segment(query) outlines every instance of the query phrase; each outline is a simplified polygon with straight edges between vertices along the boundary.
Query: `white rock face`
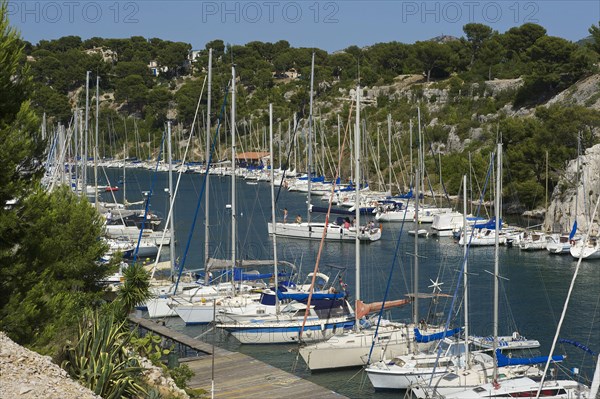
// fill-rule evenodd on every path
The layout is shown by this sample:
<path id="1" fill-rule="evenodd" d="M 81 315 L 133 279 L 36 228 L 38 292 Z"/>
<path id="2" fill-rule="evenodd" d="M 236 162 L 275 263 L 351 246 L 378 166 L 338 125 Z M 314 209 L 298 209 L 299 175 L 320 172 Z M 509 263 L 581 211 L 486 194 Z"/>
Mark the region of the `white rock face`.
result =
<path id="1" fill-rule="evenodd" d="M 102 399 L 91 391 L 70 378 L 65 370 L 53 363 L 50 358 L 29 350 L 17 344 L 7 337 L 4 333 L 0 332 L 0 398 L 37 398 L 86 399 Z"/>
<path id="2" fill-rule="evenodd" d="M 589 222 L 599 197 L 600 189 L 600 144 L 587 149 L 584 155 L 579 156 L 579 161 L 575 160 L 570 161 L 559 183 L 555 188 L 544 223 L 544 228 L 549 231 L 562 232 L 570 232 L 576 218 L 578 226 L 578 232 L 584 234 L 588 233 Z M 600 217 L 597 213 L 592 225 L 592 234 L 597 236 Z M 579 163 L 579 182 L 577 178 L 577 167 Z"/>

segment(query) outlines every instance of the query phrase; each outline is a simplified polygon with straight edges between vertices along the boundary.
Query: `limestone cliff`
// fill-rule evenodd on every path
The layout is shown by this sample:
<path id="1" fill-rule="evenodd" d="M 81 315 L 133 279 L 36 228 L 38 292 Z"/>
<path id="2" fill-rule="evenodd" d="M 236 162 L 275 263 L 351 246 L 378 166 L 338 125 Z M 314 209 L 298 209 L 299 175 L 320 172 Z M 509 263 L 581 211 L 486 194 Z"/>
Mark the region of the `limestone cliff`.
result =
<path id="1" fill-rule="evenodd" d="M 570 161 L 562 177 L 554 190 L 544 223 L 544 227 L 547 231 L 564 232 L 570 232 L 576 218 L 579 233 L 587 233 L 590 219 L 599 197 L 600 191 L 600 144 L 587 149 L 584 154 L 577 159 Z M 598 228 L 600 216 L 596 215 L 593 224 L 592 234 L 598 234 Z"/>

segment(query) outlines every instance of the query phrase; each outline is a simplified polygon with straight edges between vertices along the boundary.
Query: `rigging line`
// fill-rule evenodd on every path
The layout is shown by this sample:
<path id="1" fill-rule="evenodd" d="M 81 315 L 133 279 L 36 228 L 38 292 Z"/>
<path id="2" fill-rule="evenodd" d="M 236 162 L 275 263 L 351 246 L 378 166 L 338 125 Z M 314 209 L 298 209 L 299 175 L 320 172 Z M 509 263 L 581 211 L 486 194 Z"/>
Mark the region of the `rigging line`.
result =
<path id="1" fill-rule="evenodd" d="M 182 259 L 179 267 L 179 271 L 173 293 L 176 293 L 185 264 L 192 238 L 193 233 L 202 201 L 202 199 L 205 189 L 211 163 L 221 125 L 221 121 L 225 112 L 227 101 L 227 97 L 229 93 L 229 83 L 225 89 L 225 93 L 223 103 L 221 108 L 216 130 L 214 135 L 208 160 L 206 162 L 206 166 L 203 180 L 203 184 L 198 199 L 188 238 Z M 205 254 L 206 259 L 208 259 L 208 254 Z M 231 177 L 235 179 L 235 176 Z"/>
<path id="2" fill-rule="evenodd" d="M 370 363 L 375 344 L 377 340 L 378 333 L 380 324 L 385 308 L 386 301 L 391 287 L 392 278 L 393 272 L 398 255 L 400 247 L 401 239 L 406 219 L 406 215 L 408 208 L 408 204 L 410 203 L 410 199 L 407 200 L 407 205 L 405 206 L 403 218 L 396 242 L 396 246 L 394 252 L 394 256 L 392 260 L 392 265 L 390 269 L 389 277 L 387 280 L 386 289 L 384 294 L 384 298 L 380 309 L 374 335 L 369 352 L 367 360 L 367 364 Z M 414 196 L 415 200 L 418 198 L 418 193 Z M 415 235 L 415 240 L 418 240 L 418 235 Z M 408 286 L 407 289 L 408 292 Z"/>
<path id="3" fill-rule="evenodd" d="M 470 251 L 472 239 L 473 238 L 475 229 L 473 227 L 468 243 L 464 243 L 467 247 L 463 259 L 455 290 L 452 299 L 450 309 L 444 327 L 444 334 L 448 331 L 450 322 L 456 302 L 459 290 L 460 290 L 465 269 L 468 259 Z M 487 185 L 490 180 L 491 174 L 494 168 L 494 153 L 492 153 L 490 164 L 481 196 L 484 196 L 487 189 Z M 432 386 L 434 376 L 436 372 L 441 354 L 442 353 L 438 349 L 434 366 L 433 371 L 430 377 L 428 385 Z M 466 228 L 463 234 L 466 240 Z M 499 234 L 498 230 L 495 234 Z M 465 338 L 468 342 L 468 337 Z M 481 198 L 480 203 L 483 202 Z"/>
<path id="4" fill-rule="evenodd" d="M 536 398 L 539 398 L 543 385 L 551 360 L 565 316 L 570 300 L 570 299 L 575 283 L 583 258 L 583 245 L 579 255 L 579 256 L 579 257 L 569 288 L 568 292 L 561 315 L 556 333 L 554 338 L 552 344 L 548 359 L 545 365 L 544 372 L 539 383 Z M 600 197 L 596 203 L 589 225 L 586 239 L 590 237 L 592 232 L 593 224 L 600 202 Z"/>
<path id="5" fill-rule="evenodd" d="M 442 164 L 441 166 L 441 158 L 438 166 L 438 160 L 433 151 L 433 149 L 431 141 L 429 141 L 429 146 L 430 152 L 433 157 L 437 170 L 439 170 L 441 175 Z M 442 178 L 441 180 L 440 178 L 442 187 L 445 197 L 449 204 L 451 204 L 451 201 L 444 182 Z"/>
<path id="6" fill-rule="evenodd" d="M 162 150 L 164 146 L 165 136 L 166 138 L 166 132 L 164 132 L 161 140 L 161 144 L 156 163 L 154 173 L 152 177 L 150 190 L 147 195 L 144 213 L 136 247 L 133 259 L 133 263 L 135 264 L 137 260 L 139 249 L 149 210 L 149 205 L 157 178 L 158 174 L 158 169 L 161 159 Z"/>
<path id="7" fill-rule="evenodd" d="M 318 270 L 328 228 L 329 223 L 329 219 L 338 176 L 337 173 L 333 180 L 331 188 L 331 194 L 329 200 L 327 213 L 325 215 L 324 227 L 314 268 L 306 307 L 303 322 L 299 332 L 299 341 L 302 341 L 302 336 L 309 312 Z M 349 111 L 348 122 L 344 135 L 343 148 L 345 148 L 352 116 L 352 112 L 354 108 L 354 100 L 352 100 Z M 343 158 L 343 151 L 340 151 L 338 161 L 338 174 L 340 169 Z M 359 233 L 360 225 L 355 226 L 357 236 Z M 311 178 L 311 174 L 309 172 L 309 179 Z M 355 243 L 355 245 L 360 245 L 360 243 Z"/>
<path id="8" fill-rule="evenodd" d="M 191 141 L 194 134 L 194 128 L 197 117 L 207 78 L 207 75 L 205 77 L 197 105 L 188 140 L 179 171 L 177 181 L 174 189 L 174 193 L 170 193 L 171 199 L 169 206 L 169 209 L 165 223 L 165 226 L 169 226 L 170 221 L 173 216 L 174 205 L 178 191 L 186 160 Z M 150 278 L 153 279 L 158 265 L 165 238 L 167 231 L 168 230 L 164 229 L 162 235 L 155 262 L 153 266 Z M 175 248 L 174 243 L 173 243 L 171 248 Z M 170 255 L 175 257 L 175 252 Z"/>
<path id="9" fill-rule="evenodd" d="M 284 180 L 285 180 L 287 171 L 289 167 L 289 163 L 294 146 L 293 143 L 298 130 L 302 119 L 296 121 L 296 125 L 294 129 L 293 133 L 290 138 L 290 143 L 288 143 L 289 149 L 287 154 L 285 167 L 281 178 L 280 183 L 275 200 L 275 205 L 277 205 L 281 190 L 282 189 Z M 294 169 L 296 166 L 294 164 Z"/>

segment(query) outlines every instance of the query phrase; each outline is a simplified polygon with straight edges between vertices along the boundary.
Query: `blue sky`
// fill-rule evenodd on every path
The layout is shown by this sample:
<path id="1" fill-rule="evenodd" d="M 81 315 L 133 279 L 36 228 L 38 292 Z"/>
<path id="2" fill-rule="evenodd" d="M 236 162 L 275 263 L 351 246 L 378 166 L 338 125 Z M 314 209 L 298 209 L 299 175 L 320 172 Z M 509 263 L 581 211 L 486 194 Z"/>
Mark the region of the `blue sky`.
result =
<path id="1" fill-rule="evenodd" d="M 232 44 L 244 44 L 252 40 L 267 41 L 288 40 L 294 47 L 317 47 L 332 52 L 353 45 L 364 46 L 380 42 L 396 41 L 411 43 L 444 34 L 462 36 L 462 26 L 470 22 L 485 23 L 500 32 L 527 22 L 534 22 L 544 26 L 549 34 L 575 41 L 588 35 L 588 28 L 600 20 L 600 0 L 583 1 L 553 0 L 529 1 L 401 1 L 397 0 L 379 1 L 352 0 L 330 1 L 303 0 L 289 1 L 283 0 L 235 1 L 157 0 L 135 1 L 100 0 L 93 1 L 65 0 L 51 1 L 9 0 L 9 15 L 11 24 L 19 29 L 23 38 L 36 44 L 40 39 L 54 39 L 67 35 L 77 35 L 84 39 L 92 37 L 128 37 L 136 35 L 191 43 L 193 48 L 204 48 L 206 42 L 217 38 Z"/>

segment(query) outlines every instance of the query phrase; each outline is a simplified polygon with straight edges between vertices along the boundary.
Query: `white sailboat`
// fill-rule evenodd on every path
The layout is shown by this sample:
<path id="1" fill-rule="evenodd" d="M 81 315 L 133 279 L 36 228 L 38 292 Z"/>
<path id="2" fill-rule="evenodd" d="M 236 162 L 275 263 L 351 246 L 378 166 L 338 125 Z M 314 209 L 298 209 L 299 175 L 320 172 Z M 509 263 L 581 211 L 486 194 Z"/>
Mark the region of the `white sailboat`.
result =
<path id="1" fill-rule="evenodd" d="M 577 259 L 581 258 L 587 260 L 600 259 L 600 240 L 595 236 L 586 235 L 579 240 L 572 243 L 570 249 L 570 253 L 573 258 Z"/>
<path id="2" fill-rule="evenodd" d="M 370 365 L 365 369 L 371 383 L 376 390 L 387 389 L 406 389 L 418 382 L 432 377 L 432 376 L 446 373 L 449 368 L 465 368 L 470 358 L 468 341 L 446 337 L 438 343 L 434 351 L 417 353 L 383 359 Z M 463 261 L 464 279 L 464 304 L 465 337 L 469 335 L 468 309 L 467 268 L 467 246 L 464 250 L 465 257 Z M 448 335 L 461 333 L 461 328 L 457 328 Z M 464 185 L 465 193 L 463 200 L 466 208 L 466 185 Z M 466 217 L 462 218 L 463 225 L 466 229 Z M 438 285 L 434 283 L 434 291 Z M 462 181 L 466 181 L 465 175 Z"/>
<path id="3" fill-rule="evenodd" d="M 326 341 L 300 347 L 299 352 L 310 371 L 349 367 L 360 367 L 367 363 L 370 353 L 381 353 L 385 352 L 387 356 L 403 355 L 414 351 L 423 350 L 433 346 L 436 342 L 417 344 L 414 340 L 414 328 L 417 324 L 397 323 L 385 320 L 381 322 L 377 328 L 373 327 L 359 328 L 360 320 L 369 313 L 382 310 L 382 303 L 377 303 L 366 305 L 360 301 L 360 249 L 357 245 L 356 252 L 356 317 L 357 321 L 355 329 L 338 334 Z M 356 89 L 357 97 L 357 105 L 355 135 L 355 145 L 360 142 L 360 86 Z M 389 301 L 385 303 L 385 308 L 400 306 L 409 302 L 405 300 Z M 359 157 L 356 161 L 356 172 L 360 171 L 360 160 Z M 439 332 L 440 330 L 429 327 L 426 332 Z M 415 313 L 415 319 L 418 323 L 418 313 Z M 357 220 L 359 215 L 357 210 Z"/>
<path id="4" fill-rule="evenodd" d="M 327 339 L 338 331 L 353 327 L 352 309 L 345 298 L 345 294 L 333 294 L 323 294 L 324 298 L 307 309 L 307 305 L 299 302 L 291 302 L 274 314 L 262 314 L 249 319 L 218 323 L 216 326 L 227 331 L 239 341 L 244 344 L 251 343 L 259 343 L 264 344 L 297 342 L 302 338 L 307 341 L 314 341 Z M 279 226 L 272 223 L 276 235 L 279 236 Z M 312 69 L 314 72 L 314 55 L 313 53 Z M 235 212 L 234 204 L 232 200 L 232 212 Z M 311 94 L 312 92 L 313 82 L 311 78 Z M 232 69 L 234 78 L 236 69 Z M 231 101 L 235 105 L 235 96 Z M 319 294 L 310 294 L 310 298 Z M 232 109 L 232 119 L 235 113 Z M 305 317 L 308 310 L 309 316 Z"/>
<path id="5" fill-rule="evenodd" d="M 312 165 L 312 142 L 314 79 L 314 53 L 313 55 L 311 70 L 310 103 L 309 119 L 308 146 L 308 164 L 307 181 L 307 221 L 303 222 L 300 218 L 293 223 L 278 222 L 273 219 L 268 225 L 268 233 L 272 236 L 276 230 L 279 237 L 284 237 L 306 239 L 321 239 L 325 233 L 325 240 L 349 242 L 357 242 L 356 237 L 360 241 L 367 242 L 378 241 L 381 237 L 381 231 L 379 227 L 374 225 L 345 227 L 334 223 L 312 222 L 310 209 L 311 207 Z M 359 192 L 359 184 L 356 184 L 356 196 Z M 332 191 L 329 187 L 326 191 Z"/>
<path id="6" fill-rule="evenodd" d="M 461 397 L 460 393 L 492 381 L 496 383 L 522 377 L 533 378 L 540 378 L 543 373 L 534 365 L 543 362 L 548 358 L 532 358 L 511 362 L 501 354 L 500 349 L 498 330 L 498 318 L 499 276 L 499 253 L 500 237 L 496 233 L 495 238 L 494 279 L 493 337 L 491 344 L 493 352 L 493 357 L 481 352 L 474 352 L 471 358 L 466 357 L 466 367 L 448 367 L 444 373 L 417 381 L 409 388 L 412 395 L 418 398 L 449 397 L 454 394 L 459 395 L 454 397 Z M 500 231 L 500 207 L 502 164 L 502 144 L 497 145 L 497 171 L 495 212 L 495 230 Z M 551 361 L 561 361 L 563 357 L 555 357 Z"/>

